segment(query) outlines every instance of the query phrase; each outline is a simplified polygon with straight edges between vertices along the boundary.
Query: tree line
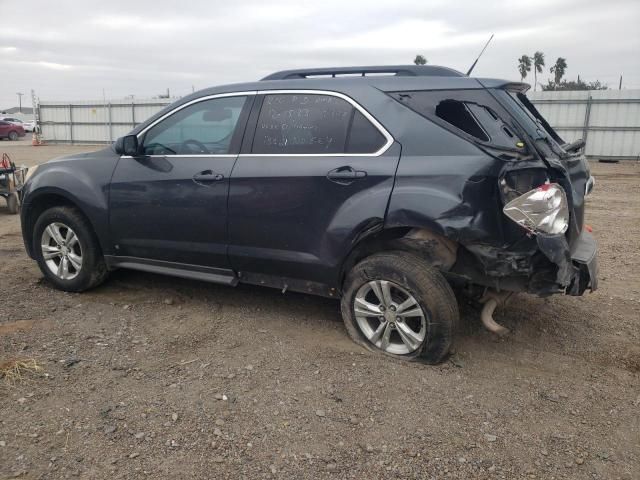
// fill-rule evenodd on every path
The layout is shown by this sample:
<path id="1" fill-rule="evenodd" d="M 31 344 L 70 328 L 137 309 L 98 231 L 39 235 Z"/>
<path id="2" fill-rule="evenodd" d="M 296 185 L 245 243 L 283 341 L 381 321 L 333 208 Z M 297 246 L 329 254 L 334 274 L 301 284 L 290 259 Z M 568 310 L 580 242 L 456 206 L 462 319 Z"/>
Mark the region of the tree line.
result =
<path id="1" fill-rule="evenodd" d="M 566 59 L 562 57 L 558 57 L 554 65 L 550 67 L 549 71 L 553 76 L 553 80 L 549 79 L 546 85 L 541 84 L 542 91 L 557 90 L 604 90 L 609 87 L 597 80 L 592 82 L 583 82 L 578 75 L 577 81 L 562 80 L 568 67 Z M 534 78 L 534 90 L 536 90 L 538 85 L 537 78 L 538 73 L 542 73 L 545 66 L 545 57 L 544 53 L 540 51 L 536 51 L 533 56 L 523 55 L 518 59 L 518 70 L 521 76 L 521 81 L 524 81 L 528 74 L 533 68 Z"/>
<path id="2" fill-rule="evenodd" d="M 607 85 L 599 81 L 585 82 L 578 77 L 576 81 L 570 81 L 563 78 L 568 67 L 566 58 L 558 57 L 553 66 L 550 67 L 549 71 L 553 76 L 553 80 L 549 79 L 546 85 L 541 84 L 542 90 L 546 91 L 553 90 L 607 90 Z M 545 65 L 545 54 L 540 51 L 536 51 L 533 56 L 523 55 L 518 59 L 518 70 L 521 77 L 521 81 L 524 81 L 528 74 L 533 68 L 534 80 L 534 90 L 538 89 L 537 74 L 543 73 Z M 413 62 L 417 65 L 424 65 L 428 63 L 427 59 L 423 55 L 417 54 Z"/>

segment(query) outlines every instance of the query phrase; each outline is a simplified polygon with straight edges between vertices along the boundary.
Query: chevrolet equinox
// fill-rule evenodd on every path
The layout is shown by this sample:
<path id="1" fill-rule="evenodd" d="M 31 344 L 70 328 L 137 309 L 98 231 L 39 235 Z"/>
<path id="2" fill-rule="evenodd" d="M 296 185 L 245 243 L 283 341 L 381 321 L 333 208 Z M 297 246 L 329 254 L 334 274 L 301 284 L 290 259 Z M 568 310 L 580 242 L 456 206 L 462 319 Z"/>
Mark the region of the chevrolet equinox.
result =
<path id="1" fill-rule="evenodd" d="M 485 303 L 480 317 L 488 328 L 499 334 L 507 330 L 492 319 L 493 310 L 512 292 L 580 295 L 597 287 L 596 243 L 584 221 L 585 198 L 594 184 L 583 153 L 584 141 L 564 142 L 524 95 L 529 85 L 494 79 L 471 78 L 449 68 L 434 66 L 383 66 L 282 71 L 257 82 L 210 88 L 177 100 L 102 151 L 59 158 L 37 167 L 22 191 L 22 230 L 26 249 L 49 281 L 60 290 L 79 292 L 99 285 L 112 269 L 127 268 L 231 285 L 246 283 L 339 298 L 344 322 L 351 339 L 367 348 L 400 358 L 438 363 L 449 351 L 459 314 L 452 286 L 466 290 Z"/>

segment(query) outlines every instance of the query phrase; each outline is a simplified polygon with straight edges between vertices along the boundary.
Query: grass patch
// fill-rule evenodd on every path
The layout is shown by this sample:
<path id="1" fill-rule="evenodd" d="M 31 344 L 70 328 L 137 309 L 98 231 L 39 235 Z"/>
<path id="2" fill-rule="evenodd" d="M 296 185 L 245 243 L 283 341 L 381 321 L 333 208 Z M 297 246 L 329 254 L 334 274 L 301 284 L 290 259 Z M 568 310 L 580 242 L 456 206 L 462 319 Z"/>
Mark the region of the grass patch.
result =
<path id="1" fill-rule="evenodd" d="M 16 358 L 0 362 L 0 379 L 12 385 L 25 381 L 27 377 L 35 376 L 44 369 L 39 365 L 35 359 Z"/>

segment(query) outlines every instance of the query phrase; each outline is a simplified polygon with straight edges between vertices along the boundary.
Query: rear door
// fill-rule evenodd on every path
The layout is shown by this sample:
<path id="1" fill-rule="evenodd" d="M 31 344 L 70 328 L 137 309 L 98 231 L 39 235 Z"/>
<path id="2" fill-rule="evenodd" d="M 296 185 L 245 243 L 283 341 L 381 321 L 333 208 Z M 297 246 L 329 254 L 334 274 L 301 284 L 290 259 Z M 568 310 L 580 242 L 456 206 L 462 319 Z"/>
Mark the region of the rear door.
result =
<path id="1" fill-rule="evenodd" d="M 229 255 L 232 267 L 244 278 L 249 274 L 254 273 L 308 280 L 331 285 L 344 256 L 359 233 L 375 224 L 383 222 L 401 149 L 385 129 L 362 108 L 346 96 L 331 92 L 309 91 L 267 91 L 257 99 L 252 113 L 254 134 L 245 144 L 232 173 L 229 200 Z"/>
<path id="2" fill-rule="evenodd" d="M 225 94 L 219 96 L 203 98 L 181 107 L 152 126 L 140 136 L 142 145 L 140 155 L 133 157 L 121 157 L 114 173 L 110 189 L 110 227 L 117 256 L 203 266 L 229 268 L 226 252 L 227 228 L 227 201 L 230 173 L 236 160 L 247 119 L 254 96 L 245 94 Z"/>

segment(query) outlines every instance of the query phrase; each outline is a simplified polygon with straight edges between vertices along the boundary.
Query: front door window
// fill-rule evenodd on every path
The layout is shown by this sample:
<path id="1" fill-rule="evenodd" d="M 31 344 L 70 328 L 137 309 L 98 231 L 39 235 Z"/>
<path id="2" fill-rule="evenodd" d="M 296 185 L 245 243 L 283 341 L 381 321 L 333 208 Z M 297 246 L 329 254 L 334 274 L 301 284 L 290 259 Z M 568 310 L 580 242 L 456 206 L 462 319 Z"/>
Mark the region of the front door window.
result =
<path id="1" fill-rule="evenodd" d="M 237 123 L 247 98 L 246 96 L 234 96 L 217 98 L 203 101 L 190 105 L 180 110 L 151 128 L 145 135 L 143 150 L 145 155 L 205 155 L 228 154 L 230 151 Z"/>

